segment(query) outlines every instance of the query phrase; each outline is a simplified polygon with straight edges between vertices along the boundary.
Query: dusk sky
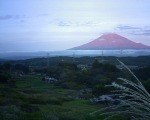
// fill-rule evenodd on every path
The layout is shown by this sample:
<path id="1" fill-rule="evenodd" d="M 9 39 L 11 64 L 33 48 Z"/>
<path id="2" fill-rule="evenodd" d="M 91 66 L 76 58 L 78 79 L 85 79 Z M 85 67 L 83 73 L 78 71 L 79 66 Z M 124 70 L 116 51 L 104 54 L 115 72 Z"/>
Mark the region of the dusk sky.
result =
<path id="1" fill-rule="evenodd" d="M 111 32 L 116 33 L 136 42 L 139 42 L 150 46 L 150 0 L 0 0 L 0 52 L 8 52 L 31 51 L 40 51 L 59 50 L 63 50 L 83 44 L 95 39 L 105 33 Z"/>

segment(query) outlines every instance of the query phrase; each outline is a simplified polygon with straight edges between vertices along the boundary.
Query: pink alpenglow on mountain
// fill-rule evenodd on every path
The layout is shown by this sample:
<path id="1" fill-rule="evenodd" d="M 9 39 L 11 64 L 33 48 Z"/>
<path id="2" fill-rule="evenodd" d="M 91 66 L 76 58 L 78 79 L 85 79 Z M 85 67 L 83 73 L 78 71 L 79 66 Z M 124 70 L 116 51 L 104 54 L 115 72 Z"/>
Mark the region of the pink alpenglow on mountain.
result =
<path id="1" fill-rule="evenodd" d="M 108 33 L 110 34 L 105 34 L 98 38 L 90 42 L 77 47 L 75 47 L 69 50 L 123 50 L 128 49 L 139 50 L 143 50 L 150 49 L 150 46 L 145 45 L 140 43 L 137 43 L 127 39 L 127 38 L 121 36 L 113 33 Z"/>

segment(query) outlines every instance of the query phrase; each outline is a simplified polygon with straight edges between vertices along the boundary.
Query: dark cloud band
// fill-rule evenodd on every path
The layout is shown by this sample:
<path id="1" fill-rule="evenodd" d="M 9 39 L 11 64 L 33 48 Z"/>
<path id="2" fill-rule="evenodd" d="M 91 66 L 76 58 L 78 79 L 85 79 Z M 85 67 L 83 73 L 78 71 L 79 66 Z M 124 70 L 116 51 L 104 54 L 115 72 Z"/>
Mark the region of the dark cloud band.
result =
<path id="1" fill-rule="evenodd" d="M 15 19 L 22 19 L 26 17 L 25 15 L 13 15 L 7 14 L 9 15 L 2 15 L 0 16 L 0 20 L 4 20 Z"/>
<path id="2" fill-rule="evenodd" d="M 122 31 L 129 34 L 138 35 L 150 36 L 150 26 L 142 26 L 142 27 L 130 25 L 118 25 L 115 29 L 115 30 L 120 31 Z"/>
<path id="3" fill-rule="evenodd" d="M 0 20 L 5 20 L 12 19 L 14 17 L 11 15 L 2 15 L 1 17 L 0 15 Z"/>

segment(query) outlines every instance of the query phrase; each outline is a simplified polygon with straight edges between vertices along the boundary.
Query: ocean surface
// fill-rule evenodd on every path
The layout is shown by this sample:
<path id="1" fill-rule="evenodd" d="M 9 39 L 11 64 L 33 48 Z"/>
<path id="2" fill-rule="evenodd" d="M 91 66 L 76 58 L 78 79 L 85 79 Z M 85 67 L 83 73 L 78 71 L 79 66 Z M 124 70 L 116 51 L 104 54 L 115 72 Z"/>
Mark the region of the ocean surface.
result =
<path id="1" fill-rule="evenodd" d="M 61 51 L 48 51 L 32 52 L 4 52 L 6 53 L 2 52 L 0 54 L 0 59 L 26 59 L 40 57 L 45 57 L 50 56 L 48 57 L 61 56 L 70 56 L 74 57 L 91 56 L 116 56 L 120 57 L 127 56 L 149 56 L 150 54 L 150 50 L 63 50 Z"/>

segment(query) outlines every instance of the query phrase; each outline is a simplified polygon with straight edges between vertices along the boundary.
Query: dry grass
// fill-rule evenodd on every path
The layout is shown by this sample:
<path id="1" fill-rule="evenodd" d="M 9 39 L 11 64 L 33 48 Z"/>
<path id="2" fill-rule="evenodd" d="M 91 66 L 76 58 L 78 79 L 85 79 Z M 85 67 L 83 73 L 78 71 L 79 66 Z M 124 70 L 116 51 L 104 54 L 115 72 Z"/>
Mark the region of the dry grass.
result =
<path id="1" fill-rule="evenodd" d="M 140 81 L 134 74 L 124 63 L 117 59 L 120 64 L 125 67 L 134 78 L 134 80 L 129 80 L 122 78 L 118 78 L 117 82 L 113 82 L 112 85 L 108 85 L 114 87 L 118 90 L 113 91 L 113 95 L 117 96 L 120 102 L 120 104 L 116 105 L 114 105 L 107 107 L 103 109 L 101 109 L 90 114 L 92 115 L 100 112 L 101 115 L 106 115 L 106 116 L 104 120 L 112 119 L 111 118 L 117 115 L 124 115 L 131 116 L 129 117 L 133 120 L 150 120 L 150 95 Z"/>

